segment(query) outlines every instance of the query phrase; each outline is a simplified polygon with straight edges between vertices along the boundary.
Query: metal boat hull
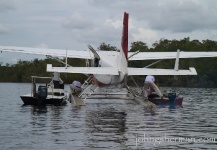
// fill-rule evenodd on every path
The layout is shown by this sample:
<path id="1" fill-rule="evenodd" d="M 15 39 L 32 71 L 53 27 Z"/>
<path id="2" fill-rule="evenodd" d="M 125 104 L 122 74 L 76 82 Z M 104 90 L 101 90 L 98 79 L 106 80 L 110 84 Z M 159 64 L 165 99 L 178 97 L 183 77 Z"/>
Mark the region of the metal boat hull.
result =
<path id="1" fill-rule="evenodd" d="M 176 97 L 174 101 L 170 101 L 168 98 L 162 99 L 160 97 L 152 98 L 148 98 L 148 100 L 157 105 L 164 106 L 165 105 L 169 105 L 173 104 L 177 106 L 181 106 L 182 108 L 183 97 L 178 97 L 180 96 Z"/>
<path id="2" fill-rule="evenodd" d="M 32 97 L 31 95 L 22 95 L 24 96 L 20 96 L 20 97 L 22 100 L 25 106 L 26 105 L 42 105 L 40 104 L 49 105 L 65 105 L 67 103 L 66 99 L 67 101 L 67 96 L 63 96 L 59 97 L 56 96 L 52 97 L 48 97 L 42 101 L 44 102 L 42 103 L 39 101 L 41 100 L 36 97 Z"/>

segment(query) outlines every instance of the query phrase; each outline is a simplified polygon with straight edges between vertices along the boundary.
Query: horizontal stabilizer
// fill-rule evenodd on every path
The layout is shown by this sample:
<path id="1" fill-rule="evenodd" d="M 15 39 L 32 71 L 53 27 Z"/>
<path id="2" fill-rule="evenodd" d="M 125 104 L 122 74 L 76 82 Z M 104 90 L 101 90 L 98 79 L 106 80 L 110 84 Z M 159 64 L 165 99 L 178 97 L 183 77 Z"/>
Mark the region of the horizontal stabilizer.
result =
<path id="1" fill-rule="evenodd" d="M 68 68 L 64 67 L 52 67 L 52 64 L 47 64 L 47 72 L 53 72 L 70 73 L 74 73 L 91 74 L 100 74 L 109 75 L 107 74 L 112 75 L 119 75 L 119 73 L 117 69 L 112 67 L 66 67 Z"/>
<path id="2" fill-rule="evenodd" d="M 197 73 L 195 69 L 196 68 L 191 68 L 190 66 L 189 70 L 177 70 L 177 71 L 173 69 L 161 69 L 145 68 L 128 68 L 128 75 L 197 75 Z"/>

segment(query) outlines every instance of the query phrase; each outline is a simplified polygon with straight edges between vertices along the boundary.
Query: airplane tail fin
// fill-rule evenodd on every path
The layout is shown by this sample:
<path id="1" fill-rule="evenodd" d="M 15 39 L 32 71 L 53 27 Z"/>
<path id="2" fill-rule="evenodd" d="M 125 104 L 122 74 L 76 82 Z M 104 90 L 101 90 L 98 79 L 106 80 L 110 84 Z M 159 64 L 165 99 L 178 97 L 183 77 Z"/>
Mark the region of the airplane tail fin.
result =
<path id="1" fill-rule="evenodd" d="M 129 14 L 125 12 L 124 14 L 123 23 L 122 39 L 121 45 L 122 47 L 122 49 L 125 55 L 127 61 L 128 59 L 128 22 Z"/>
<path id="2" fill-rule="evenodd" d="M 120 54 L 118 59 L 119 61 L 119 70 L 125 74 L 127 74 L 128 60 L 128 17 L 129 17 L 128 13 L 125 12 L 124 14 L 123 23 L 122 39 L 121 44 L 122 49 L 121 49 L 119 54 Z"/>

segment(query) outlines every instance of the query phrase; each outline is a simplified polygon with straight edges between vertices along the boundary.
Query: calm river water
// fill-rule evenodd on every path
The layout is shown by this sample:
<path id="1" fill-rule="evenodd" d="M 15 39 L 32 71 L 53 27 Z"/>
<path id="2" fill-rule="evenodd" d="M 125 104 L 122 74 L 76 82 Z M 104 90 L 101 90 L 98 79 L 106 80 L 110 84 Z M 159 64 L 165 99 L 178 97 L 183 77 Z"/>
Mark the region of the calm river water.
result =
<path id="1" fill-rule="evenodd" d="M 217 89 L 201 88 L 178 88 L 172 89 L 180 92 L 184 97 L 183 108 L 178 108 L 171 110 L 167 107 L 162 108 L 158 107 L 155 111 L 150 111 L 131 101 L 121 100 L 98 100 L 88 101 L 87 105 L 83 107 L 74 107 L 69 103 L 65 106 L 48 106 L 41 108 L 30 106 L 22 106 L 23 103 L 19 96 L 30 92 L 31 84 L 9 83 L 0 83 L 0 150 L 7 150 L 69 150 L 108 149 L 112 150 L 139 149 L 217 149 Z"/>

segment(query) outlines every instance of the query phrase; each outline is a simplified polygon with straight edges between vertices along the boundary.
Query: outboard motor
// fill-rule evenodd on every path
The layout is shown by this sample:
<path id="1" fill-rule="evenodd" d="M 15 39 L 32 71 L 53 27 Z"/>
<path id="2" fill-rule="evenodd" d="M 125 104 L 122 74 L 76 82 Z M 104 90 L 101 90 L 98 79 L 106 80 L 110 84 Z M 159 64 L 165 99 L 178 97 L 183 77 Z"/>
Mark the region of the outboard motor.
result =
<path id="1" fill-rule="evenodd" d="M 38 105 L 45 105 L 47 96 L 47 86 L 43 86 L 41 84 L 38 88 Z"/>
<path id="2" fill-rule="evenodd" d="M 175 101 L 176 95 L 176 93 L 168 93 L 168 97 L 170 101 Z"/>
<path id="3" fill-rule="evenodd" d="M 169 109 L 175 109 L 175 105 L 176 93 L 168 93 L 169 103 Z"/>

